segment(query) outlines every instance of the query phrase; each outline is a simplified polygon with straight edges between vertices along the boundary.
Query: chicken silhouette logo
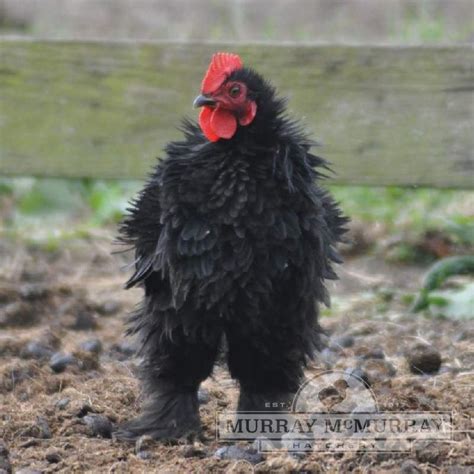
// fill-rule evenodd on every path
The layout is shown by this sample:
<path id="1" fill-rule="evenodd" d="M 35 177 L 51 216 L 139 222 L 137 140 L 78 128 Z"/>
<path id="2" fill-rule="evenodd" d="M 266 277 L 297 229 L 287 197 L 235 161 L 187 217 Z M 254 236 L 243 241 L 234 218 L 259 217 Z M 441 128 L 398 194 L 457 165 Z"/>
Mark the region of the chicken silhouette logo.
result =
<path id="1" fill-rule="evenodd" d="M 321 401 L 328 411 L 332 411 L 333 407 L 338 405 L 345 400 L 346 396 L 346 391 L 349 386 L 346 380 L 342 379 L 339 379 L 332 385 L 321 390 L 318 395 L 319 400 Z"/>
<path id="2" fill-rule="evenodd" d="M 362 379 L 353 374 L 340 371 L 325 371 L 308 380 L 303 384 L 293 400 L 292 411 L 298 413 L 306 412 L 319 413 L 344 413 L 363 412 L 372 413 L 378 411 L 377 403 L 374 395 L 372 391 Z"/>

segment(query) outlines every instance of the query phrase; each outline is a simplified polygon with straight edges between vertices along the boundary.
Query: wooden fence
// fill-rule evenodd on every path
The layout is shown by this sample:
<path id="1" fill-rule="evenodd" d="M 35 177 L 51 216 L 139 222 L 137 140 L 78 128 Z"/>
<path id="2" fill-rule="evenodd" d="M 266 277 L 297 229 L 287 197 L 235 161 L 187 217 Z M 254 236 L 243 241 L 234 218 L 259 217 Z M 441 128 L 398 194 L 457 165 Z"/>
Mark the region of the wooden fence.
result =
<path id="1" fill-rule="evenodd" d="M 313 137 L 324 145 L 320 153 L 332 162 L 337 175 L 333 182 L 344 184 L 385 185 L 413 185 L 460 188 L 472 188 L 474 180 L 474 97 L 473 48 L 469 46 L 429 47 L 397 47 L 267 44 L 225 44 L 162 42 L 149 43 L 117 42 L 34 41 L 4 38 L 0 42 L 0 175 L 143 179 L 156 156 L 161 156 L 164 143 L 181 135 L 177 128 L 183 115 L 197 117 L 191 105 L 212 53 L 219 50 L 238 52 L 246 64 L 255 68 L 274 82 L 282 95 L 289 97 L 290 113 L 301 119 Z"/>

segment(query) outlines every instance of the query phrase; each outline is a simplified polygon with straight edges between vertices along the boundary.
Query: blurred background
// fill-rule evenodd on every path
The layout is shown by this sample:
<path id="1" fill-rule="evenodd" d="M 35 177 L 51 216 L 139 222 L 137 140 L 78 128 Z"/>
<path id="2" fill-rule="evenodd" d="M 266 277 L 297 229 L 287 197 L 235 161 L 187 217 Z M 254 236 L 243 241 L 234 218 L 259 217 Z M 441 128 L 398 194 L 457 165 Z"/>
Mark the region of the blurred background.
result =
<path id="1" fill-rule="evenodd" d="M 0 0 L 0 23 L 3 33 L 52 38 L 74 38 L 163 40 L 161 39 L 186 40 L 269 41 L 376 43 L 406 44 L 467 42 L 472 40 L 474 34 L 472 0 L 299 0 L 293 3 L 285 0 L 102 0 Z"/>
<path id="2" fill-rule="evenodd" d="M 223 0 L 159 0 L 0 0 L 0 34 L 34 38 L 119 40 L 273 41 L 415 45 L 470 43 L 474 38 L 473 0 L 301 0 L 294 3 L 282 0 Z M 353 220 L 354 251 L 378 252 L 387 259 L 412 263 L 426 263 L 447 255 L 462 252 L 473 244 L 473 195 L 468 192 L 428 189 L 345 187 L 333 187 L 333 191 Z M 140 186 L 138 182 L 17 178 L 11 179 L 1 178 L 0 185 L 1 232 L 25 239 L 32 244 L 54 249 L 62 239 L 101 233 L 106 228 L 112 228 L 123 213 L 129 199 Z"/>
<path id="3" fill-rule="evenodd" d="M 200 390 L 201 411 L 208 437 L 207 445 L 155 447 L 141 458 L 138 451 L 109 442 L 112 424 L 130 417 L 139 405 L 133 343 L 123 338 L 125 320 L 141 297 L 141 290 L 121 291 L 132 256 L 112 253 L 123 249 L 113 243 L 128 202 L 141 188 L 145 178 L 137 180 L 56 179 L 21 176 L 0 177 L 0 469 L 29 467 L 35 472 L 220 472 L 230 463 L 213 455 L 220 446 L 213 440 L 215 411 L 234 405 L 238 390 L 221 365 Z M 274 42 L 409 46 L 472 45 L 474 38 L 474 0 L 0 0 L 0 36 L 19 39 L 5 63 L 0 56 L 0 134 L 9 127 L 13 138 L 0 135 L 0 169 L 3 141 L 12 166 L 30 170 L 38 153 L 44 164 L 52 147 L 60 176 L 73 159 L 66 153 L 71 142 L 84 153 L 76 161 L 92 156 L 88 169 L 107 161 L 115 166 L 114 156 L 135 150 L 121 176 L 140 176 L 143 162 L 164 154 L 155 144 L 156 114 L 176 113 L 176 109 L 158 109 L 157 104 L 183 100 L 198 89 L 201 59 L 203 73 L 209 57 L 196 59 L 196 81 L 177 82 L 156 73 L 156 59 L 148 48 L 129 48 L 124 57 L 118 48 L 98 45 L 97 57 L 87 60 L 94 46 L 81 49 L 80 42 L 148 42 L 162 40 L 189 42 L 182 50 L 198 41 L 243 43 Z M 465 472 L 472 463 L 472 375 L 474 371 L 474 284 L 472 273 L 474 246 L 474 193 L 471 189 L 327 185 L 351 220 L 348 242 L 341 248 L 346 263 L 337 269 L 341 281 L 328 283 L 333 305 L 321 311 L 327 346 L 308 370 L 339 369 L 363 378 L 376 393 L 380 408 L 393 411 L 423 410 L 456 412 L 454 441 L 448 446 L 414 450 L 407 456 L 390 453 L 339 453 L 329 457 L 314 452 L 305 460 L 284 458 L 270 460 L 268 472 L 320 472 L 333 471 L 427 472 L 442 464 L 448 472 Z M 440 137 L 434 158 L 449 164 L 463 157 L 467 173 L 472 172 L 467 138 L 457 149 L 456 136 L 465 139 L 474 110 L 474 103 L 456 108 L 473 86 L 468 84 L 460 93 L 440 95 L 430 136 L 437 135 L 436 118 L 443 115 Z M 392 103 L 399 97 L 389 89 L 407 75 L 413 81 L 401 85 L 405 101 L 391 109 L 406 114 L 379 117 L 377 95 L 370 88 L 372 77 L 364 77 L 371 90 L 361 98 L 375 98 L 366 117 L 370 135 L 374 121 L 398 124 L 406 118 L 404 139 L 411 132 L 423 151 L 424 133 L 408 117 L 411 97 L 425 87 L 415 72 L 408 75 L 409 63 L 402 63 L 383 91 Z M 435 74 L 446 74 L 426 86 L 425 105 L 452 79 L 448 47 Z M 387 156 L 370 162 L 382 168 L 388 163 L 398 173 L 398 162 L 389 163 L 400 151 L 384 136 Z M 364 169 L 357 159 L 377 151 L 368 137 L 369 148 L 345 164 L 351 171 Z M 403 179 L 410 178 L 412 149 L 408 147 L 404 156 Z M 469 75 L 469 56 L 465 66 L 457 53 L 455 64 L 462 80 Z M 419 293 L 427 273 L 439 288 Z M 442 183 L 444 168 L 440 165 L 426 182 Z M 431 69 L 422 52 L 416 59 L 430 78 Z M 331 142 L 317 152 L 332 162 Z M 445 139 L 456 146 L 453 159 L 444 152 Z M 67 40 L 53 45 L 42 43 L 36 55 L 35 44 L 44 39 Z M 120 127 L 108 146 L 102 147 L 118 122 Z M 444 265 L 445 257 L 464 257 L 454 265 Z M 429 120 L 429 109 L 422 109 L 416 117 Z M 412 313 L 414 301 L 421 302 L 422 313 Z M 358 71 L 351 86 L 362 89 Z M 108 50 L 115 54 L 109 76 Z M 302 114 L 301 103 L 291 111 L 299 118 Z M 345 82 L 339 82 L 339 92 L 344 102 Z M 360 118 L 355 99 L 351 117 Z M 29 92 L 37 109 L 30 112 Z M 90 126 L 87 113 L 99 118 Z M 310 133 L 319 140 L 316 122 Z M 413 164 L 414 181 L 422 179 Z M 439 110 L 445 105 L 451 109 L 445 116 Z M 379 71 L 391 60 L 383 57 Z M 142 147 L 141 137 L 146 137 L 149 148 Z M 67 117 L 68 103 L 75 113 Z M 136 122 L 126 120 L 130 110 Z M 2 449 L 2 437 L 11 450 Z M 383 130 L 391 138 L 390 124 Z M 21 86 L 27 84 L 24 102 Z M 438 261 L 444 266 L 430 271 Z M 99 152 L 107 148 L 109 159 Z M 269 78 L 278 80 L 280 70 Z M 97 123 L 105 125 L 95 134 Z M 132 80 L 139 76 L 138 89 Z M 174 66 L 183 58 L 177 54 Z"/>

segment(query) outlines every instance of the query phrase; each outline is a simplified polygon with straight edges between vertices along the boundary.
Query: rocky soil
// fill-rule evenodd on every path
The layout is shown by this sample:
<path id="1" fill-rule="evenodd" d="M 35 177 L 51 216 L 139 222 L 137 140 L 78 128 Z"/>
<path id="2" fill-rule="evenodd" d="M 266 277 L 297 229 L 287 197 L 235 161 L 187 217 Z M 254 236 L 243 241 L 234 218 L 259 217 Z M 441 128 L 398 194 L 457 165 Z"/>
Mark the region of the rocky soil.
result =
<path id="1" fill-rule="evenodd" d="M 263 455 L 254 451 L 250 444 L 228 445 L 215 440 L 215 415 L 217 411 L 235 408 L 237 388 L 222 364 L 217 366 L 212 378 L 203 383 L 200 393 L 200 408 L 204 426 L 203 438 L 162 445 L 145 438 L 135 445 L 123 444 L 110 438 L 114 425 L 133 416 L 138 410 L 140 398 L 134 371 L 136 367 L 132 342 L 123 338 L 124 322 L 127 314 L 139 300 L 140 290 L 124 291 L 120 288 L 126 276 L 120 269 L 122 256 L 111 257 L 109 245 L 98 238 L 85 243 L 71 243 L 52 253 L 3 242 L 0 253 L 0 473 L 73 472 L 276 472 L 468 472 L 474 461 L 471 439 L 472 433 L 474 362 L 474 326 L 471 322 L 429 318 L 409 314 L 404 295 L 418 286 L 422 272 L 419 268 L 390 266 L 371 257 L 360 257 L 348 261 L 341 273 L 342 281 L 332 288 L 334 307 L 321 318 L 327 334 L 327 346 L 308 369 L 308 378 L 330 368 L 360 376 L 373 389 L 380 411 L 449 411 L 453 417 L 453 437 L 449 442 L 416 444 L 405 453 L 361 452 L 290 454 L 284 451 Z"/>

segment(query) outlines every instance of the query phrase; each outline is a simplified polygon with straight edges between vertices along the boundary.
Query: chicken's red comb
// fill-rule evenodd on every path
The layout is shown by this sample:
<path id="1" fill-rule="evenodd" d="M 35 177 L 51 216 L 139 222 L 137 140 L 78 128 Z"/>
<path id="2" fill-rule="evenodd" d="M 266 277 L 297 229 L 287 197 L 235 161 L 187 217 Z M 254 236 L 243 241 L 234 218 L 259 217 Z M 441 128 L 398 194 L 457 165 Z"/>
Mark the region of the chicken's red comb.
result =
<path id="1" fill-rule="evenodd" d="M 204 94 L 210 94 L 220 87 L 227 77 L 230 74 L 235 70 L 242 68 L 243 64 L 241 58 L 235 54 L 223 52 L 219 52 L 214 54 L 208 69 L 202 82 L 201 89 Z"/>

